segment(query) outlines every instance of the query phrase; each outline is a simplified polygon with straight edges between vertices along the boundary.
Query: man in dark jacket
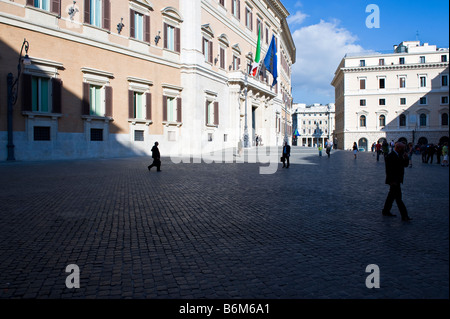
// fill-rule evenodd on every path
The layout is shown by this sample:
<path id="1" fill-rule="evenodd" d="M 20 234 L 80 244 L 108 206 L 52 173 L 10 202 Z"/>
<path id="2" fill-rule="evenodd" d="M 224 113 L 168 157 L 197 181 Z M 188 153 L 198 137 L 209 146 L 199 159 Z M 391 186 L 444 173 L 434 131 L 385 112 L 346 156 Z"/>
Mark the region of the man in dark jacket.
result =
<path id="1" fill-rule="evenodd" d="M 153 163 L 149 166 L 148 167 L 149 172 L 151 168 L 155 166 L 156 166 L 158 172 L 162 171 L 161 170 L 160 168 L 161 164 L 160 157 L 160 153 L 158 147 L 159 143 L 157 142 L 155 142 L 155 143 L 151 150 L 152 153 Z"/>
<path id="2" fill-rule="evenodd" d="M 391 186 L 382 212 L 383 216 L 395 216 L 390 211 L 395 200 L 399 209 L 403 221 L 408 221 L 412 219 L 408 215 L 407 209 L 402 200 L 402 196 L 401 185 L 404 179 L 404 168 L 409 166 L 409 159 L 407 154 L 405 151 L 406 145 L 398 141 L 395 145 L 394 150 L 387 155 L 385 163 L 386 169 L 386 178 L 385 183 Z"/>
<path id="3" fill-rule="evenodd" d="M 282 156 L 284 159 L 283 163 L 283 167 L 289 168 L 290 164 L 289 158 L 290 156 L 290 151 L 291 147 L 289 146 L 287 142 L 285 142 L 285 144 L 283 148 L 283 152 Z"/>

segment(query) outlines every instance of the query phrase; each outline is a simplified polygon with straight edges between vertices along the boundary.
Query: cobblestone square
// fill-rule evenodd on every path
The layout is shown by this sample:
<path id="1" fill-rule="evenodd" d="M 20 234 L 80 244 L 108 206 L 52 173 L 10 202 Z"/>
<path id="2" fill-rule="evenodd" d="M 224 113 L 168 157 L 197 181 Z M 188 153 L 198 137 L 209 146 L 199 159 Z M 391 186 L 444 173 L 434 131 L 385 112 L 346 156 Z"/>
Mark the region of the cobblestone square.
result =
<path id="1" fill-rule="evenodd" d="M 419 155 L 413 158 L 413 167 L 405 169 L 405 182 L 402 187 L 404 200 L 413 221 L 402 223 L 395 203 L 393 212 L 397 217 L 385 218 L 380 214 L 389 188 L 384 183 L 384 161 L 377 162 L 372 153 L 360 153 L 355 161 L 351 152 L 334 150 L 330 158 L 319 157 L 316 149 L 293 147 L 290 169 L 283 169 L 280 162 L 275 174 L 259 174 L 261 163 L 174 163 L 168 158 L 163 159 L 162 172 L 147 171 L 151 158 L 145 157 L 60 161 L 0 163 L 0 298 L 59 298 L 208 299 L 254 298 L 293 299 L 371 299 L 378 298 L 401 299 L 434 299 L 449 298 L 449 169 L 436 164 L 422 164 Z M 80 271 L 80 288 L 66 288 L 66 266 L 76 264 Z M 366 288 L 366 266 L 376 264 L 380 271 L 380 288 Z"/>

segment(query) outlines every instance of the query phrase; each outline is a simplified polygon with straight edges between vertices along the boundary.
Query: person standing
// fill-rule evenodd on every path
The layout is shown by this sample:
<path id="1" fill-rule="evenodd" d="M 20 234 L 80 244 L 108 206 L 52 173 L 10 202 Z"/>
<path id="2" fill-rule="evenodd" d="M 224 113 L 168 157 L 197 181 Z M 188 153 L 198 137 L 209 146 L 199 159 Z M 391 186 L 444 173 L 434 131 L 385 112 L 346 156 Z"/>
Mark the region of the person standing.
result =
<path id="1" fill-rule="evenodd" d="M 442 148 L 442 143 L 437 143 L 439 144 L 435 146 L 435 150 L 436 156 L 437 164 L 441 164 Z"/>
<path id="2" fill-rule="evenodd" d="M 411 169 L 412 165 L 412 156 L 414 151 L 414 147 L 412 143 L 409 143 L 407 148 L 407 152 L 409 161 L 409 166 Z"/>
<path id="3" fill-rule="evenodd" d="M 384 158 L 389 154 L 389 145 L 386 140 L 383 140 L 382 146 L 382 150 Z"/>
<path id="4" fill-rule="evenodd" d="M 148 170 L 150 171 L 152 167 L 156 167 L 158 172 L 161 172 L 160 166 L 161 167 L 160 153 L 158 147 L 159 143 L 157 142 L 155 142 L 155 143 L 151 150 L 152 154 L 153 162 L 152 164 L 148 166 Z"/>
<path id="5" fill-rule="evenodd" d="M 449 166 L 448 151 L 448 142 L 445 142 L 442 148 L 442 155 L 443 157 L 441 166 Z"/>
<path id="6" fill-rule="evenodd" d="M 382 146 L 379 141 L 378 141 L 375 147 L 375 148 L 377 155 L 377 161 L 379 161 L 380 154 L 382 153 Z"/>
<path id="7" fill-rule="evenodd" d="M 356 142 L 354 142 L 352 149 L 353 149 L 354 159 L 358 158 L 357 157 L 358 147 Z"/>
<path id="8" fill-rule="evenodd" d="M 290 159 L 289 161 L 291 147 L 288 144 L 288 142 L 285 142 L 285 144 L 283 148 L 283 152 L 282 156 L 284 159 L 283 163 L 283 167 L 289 168 L 290 164 Z"/>
<path id="9" fill-rule="evenodd" d="M 319 156 L 322 157 L 322 150 L 323 148 L 321 144 L 320 143 L 318 148 L 319 152 Z"/>
<path id="10" fill-rule="evenodd" d="M 326 153 L 328 156 L 328 158 L 330 158 L 331 150 L 333 145 L 334 144 L 330 141 L 329 140 L 326 146 Z"/>
<path id="11" fill-rule="evenodd" d="M 382 216 L 397 216 L 390 212 L 395 199 L 403 221 L 413 220 L 409 216 L 405 205 L 402 199 L 401 185 L 404 179 L 404 168 L 408 166 L 409 162 L 408 156 L 405 151 L 406 145 L 400 142 L 396 142 L 394 148 L 394 150 L 386 156 L 386 178 L 385 183 L 389 185 L 390 187 L 382 212 Z"/>

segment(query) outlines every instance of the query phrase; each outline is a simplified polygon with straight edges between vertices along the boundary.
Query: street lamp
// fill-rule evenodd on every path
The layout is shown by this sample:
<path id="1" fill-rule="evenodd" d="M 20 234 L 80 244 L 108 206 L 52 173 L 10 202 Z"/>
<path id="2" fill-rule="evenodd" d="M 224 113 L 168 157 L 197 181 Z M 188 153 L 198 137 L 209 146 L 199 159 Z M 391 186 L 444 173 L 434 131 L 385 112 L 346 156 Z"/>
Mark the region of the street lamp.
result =
<path id="1" fill-rule="evenodd" d="M 245 73 L 245 87 L 244 91 L 245 97 L 245 117 L 244 136 L 244 148 L 248 148 L 250 147 L 249 142 L 249 136 L 247 120 L 247 103 L 248 85 L 248 75 L 246 71 Z"/>
<path id="2" fill-rule="evenodd" d="M 28 55 L 29 43 L 25 38 L 20 51 L 18 64 L 17 68 L 18 72 L 16 79 L 15 80 L 12 73 L 8 73 L 7 78 L 7 134 L 8 138 L 7 151 L 7 161 L 14 161 L 15 159 L 14 153 L 13 132 L 13 107 L 17 101 L 18 93 L 18 85 L 20 76 L 22 72 L 22 65 L 30 65 L 31 61 Z M 22 58 L 23 49 L 25 49 L 25 56 Z"/>

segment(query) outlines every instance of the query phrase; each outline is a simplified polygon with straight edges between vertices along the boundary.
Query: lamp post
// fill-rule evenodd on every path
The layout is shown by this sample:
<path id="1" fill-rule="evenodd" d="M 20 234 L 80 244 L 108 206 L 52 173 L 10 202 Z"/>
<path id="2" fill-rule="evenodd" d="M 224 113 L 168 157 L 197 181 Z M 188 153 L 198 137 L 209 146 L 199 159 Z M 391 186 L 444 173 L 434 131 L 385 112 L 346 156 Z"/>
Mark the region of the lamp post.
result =
<path id="1" fill-rule="evenodd" d="M 24 40 L 19 55 L 19 59 L 17 67 L 18 73 L 15 80 L 12 73 L 8 73 L 7 78 L 7 137 L 8 141 L 7 146 L 7 161 L 15 161 L 14 151 L 13 134 L 13 107 L 17 101 L 18 93 L 18 85 L 20 76 L 22 72 L 22 64 L 30 66 L 31 62 L 28 56 L 29 43 L 25 38 Z M 23 49 L 25 49 L 25 56 L 22 58 Z"/>

